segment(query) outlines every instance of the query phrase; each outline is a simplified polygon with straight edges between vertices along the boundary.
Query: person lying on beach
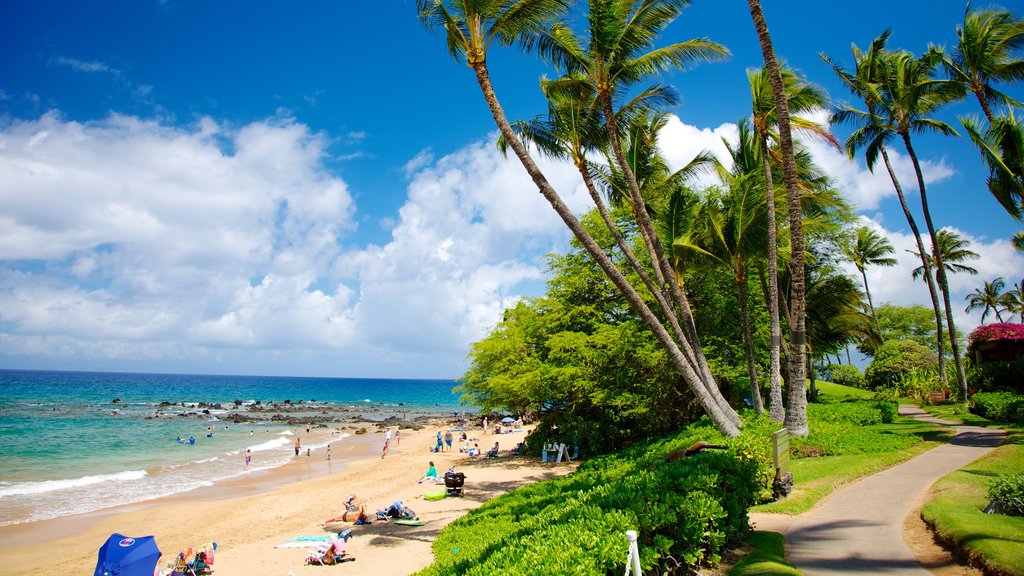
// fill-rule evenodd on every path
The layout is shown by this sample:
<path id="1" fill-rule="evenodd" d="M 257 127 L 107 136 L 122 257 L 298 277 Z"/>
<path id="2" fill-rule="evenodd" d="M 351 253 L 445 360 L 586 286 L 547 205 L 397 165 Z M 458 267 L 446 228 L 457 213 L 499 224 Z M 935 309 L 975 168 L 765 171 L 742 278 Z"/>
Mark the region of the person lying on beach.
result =
<path id="1" fill-rule="evenodd" d="M 348 499 L 344 502 L 345 510 L 341 517 L 344 522 L 353 522 L 357 524 L 369 524 L 368 517 L 365 510 L 365 505 L 358 501 L 354 493 L 349 495 Z"/>

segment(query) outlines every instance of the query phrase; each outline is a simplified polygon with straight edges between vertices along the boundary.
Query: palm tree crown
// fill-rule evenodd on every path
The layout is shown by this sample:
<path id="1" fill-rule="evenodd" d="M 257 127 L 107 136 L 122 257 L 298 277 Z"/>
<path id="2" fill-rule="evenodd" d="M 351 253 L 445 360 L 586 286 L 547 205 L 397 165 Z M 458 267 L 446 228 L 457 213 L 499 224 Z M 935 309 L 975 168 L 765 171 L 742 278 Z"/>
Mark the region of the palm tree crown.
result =
<path id="1" fill-rule="evenodd" d="M 994 119 L 990 104 L 1022 105 L 1011 98 L 995 89 L 992 84 L 1001 81 L 1010 82 L 1024 80 L 1024 59 L 1018 57 L 1024 45 L 1024 23 L 1005 10 L 972 10 L 968 1 L 962 25 L 957 26 L 958 43 L 946 65 L 950 78 L 975 94 L 989 122 Z"/>
<path id="2" fill-rule="evenodd" d="M 968 305 L 965 309 L 966 312 L 970 312 L 976 309 L 983 309 L 981 321 L 984 325 L 987 316 L 990 311 L 994 311 L 998 320 L 1002 322 L 1000 309 L 1003 304 L 1001 298 L 1005 282 L 1002 277 L 998 277 L 991 282 L 985 281 L 982 288 L 977 288 L 965 298 L 968 300 Z"/>
<path id="3" fill-rule="evenodd" d="M 945 270 L 949 273 L 967 273 L 973 275 L 978 274 L 976 269 L 963 263 L 969 260 L 977 260 L 980 256 L 975 252 L 969 249 L 970 242 L 949 229 L 940 229 L 936 234 L 938 244 L 937 248 Z M 934 257 L 927 253 L 922 256 L 916 252 L 909 251 L 923 260 L 927 259 L 931 266 L 936 266 Z M 911 271 L 914 279 L 922 278 L 924 271 L 924 264 Z"/>

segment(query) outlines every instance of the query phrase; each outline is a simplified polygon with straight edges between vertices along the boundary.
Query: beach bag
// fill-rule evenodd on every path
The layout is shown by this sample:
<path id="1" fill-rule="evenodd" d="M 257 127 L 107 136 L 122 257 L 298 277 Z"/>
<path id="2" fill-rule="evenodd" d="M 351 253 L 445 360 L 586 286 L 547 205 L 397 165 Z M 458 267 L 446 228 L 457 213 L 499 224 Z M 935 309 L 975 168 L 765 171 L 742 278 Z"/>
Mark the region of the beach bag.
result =
<path id="1" fill-rule="evenodd" d="M 397 500 L 389 506 L 387 510 L 387 516 L 396 519 L 414 519 L 417 517 L 415 512 L 411 509 L 404 506 L 403 500 Z"/>

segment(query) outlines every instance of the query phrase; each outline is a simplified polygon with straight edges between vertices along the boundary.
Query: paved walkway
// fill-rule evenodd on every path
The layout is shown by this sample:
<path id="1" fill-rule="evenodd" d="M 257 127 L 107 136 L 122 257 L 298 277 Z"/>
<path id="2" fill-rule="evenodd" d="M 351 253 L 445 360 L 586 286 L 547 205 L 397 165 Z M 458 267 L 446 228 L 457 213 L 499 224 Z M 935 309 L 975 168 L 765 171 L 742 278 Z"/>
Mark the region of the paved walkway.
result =
<path id="1" fill-rule="evenodd" d="M 899 413 L 922 420 L 955 427 L 959 431 L 951 441 L 892 468 L 873 475 L 836 491 L 811 510 L 795 518 L 786 531 L 786 543 L 789 561 L 807 576 L 877 574 L 889 576 L 929 576 L 930 572 L 921 566 L 905 542 L 902 532 L 904 522 L 933 483 L 943 476 L 966 465 L 987 453 L 1000 444 L 1004 436 L 1001 430 L 956 425 L 929 416 L 917 406 L 901 405 Z"/>

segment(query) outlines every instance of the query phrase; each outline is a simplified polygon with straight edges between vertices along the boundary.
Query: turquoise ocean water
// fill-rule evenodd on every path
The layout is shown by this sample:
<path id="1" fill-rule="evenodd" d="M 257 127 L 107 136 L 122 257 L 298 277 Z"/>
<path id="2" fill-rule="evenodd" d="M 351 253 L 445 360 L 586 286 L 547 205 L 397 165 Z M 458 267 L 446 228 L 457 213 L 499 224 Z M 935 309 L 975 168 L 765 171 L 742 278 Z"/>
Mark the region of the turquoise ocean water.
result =
<path id="1" fill-rule="evenodd" d="M 0 370 L 0 525 L 54 518 L 179 493 L 247 473 L 241 463 L 246 447 L 253 451 L 253 470 L 280 466 L 293 459 L 295 429 L 282 424 L 231 424 L 226 418 L 249 403 L 300 401 L 311 410 L 343 409 L 375 419 L 412 412 L 441 414 L 464 409 L 453 394 L 454 380 L 418 380 L 135 374 Z M 331 441 L 333 450 L 349 436 L 316 429 L 301 446 L 319 450 Z M 200 402 L 224 406 L 203 414 Z M 196 439 L 195 445 L 177 443 L 178 437 Z"/>

